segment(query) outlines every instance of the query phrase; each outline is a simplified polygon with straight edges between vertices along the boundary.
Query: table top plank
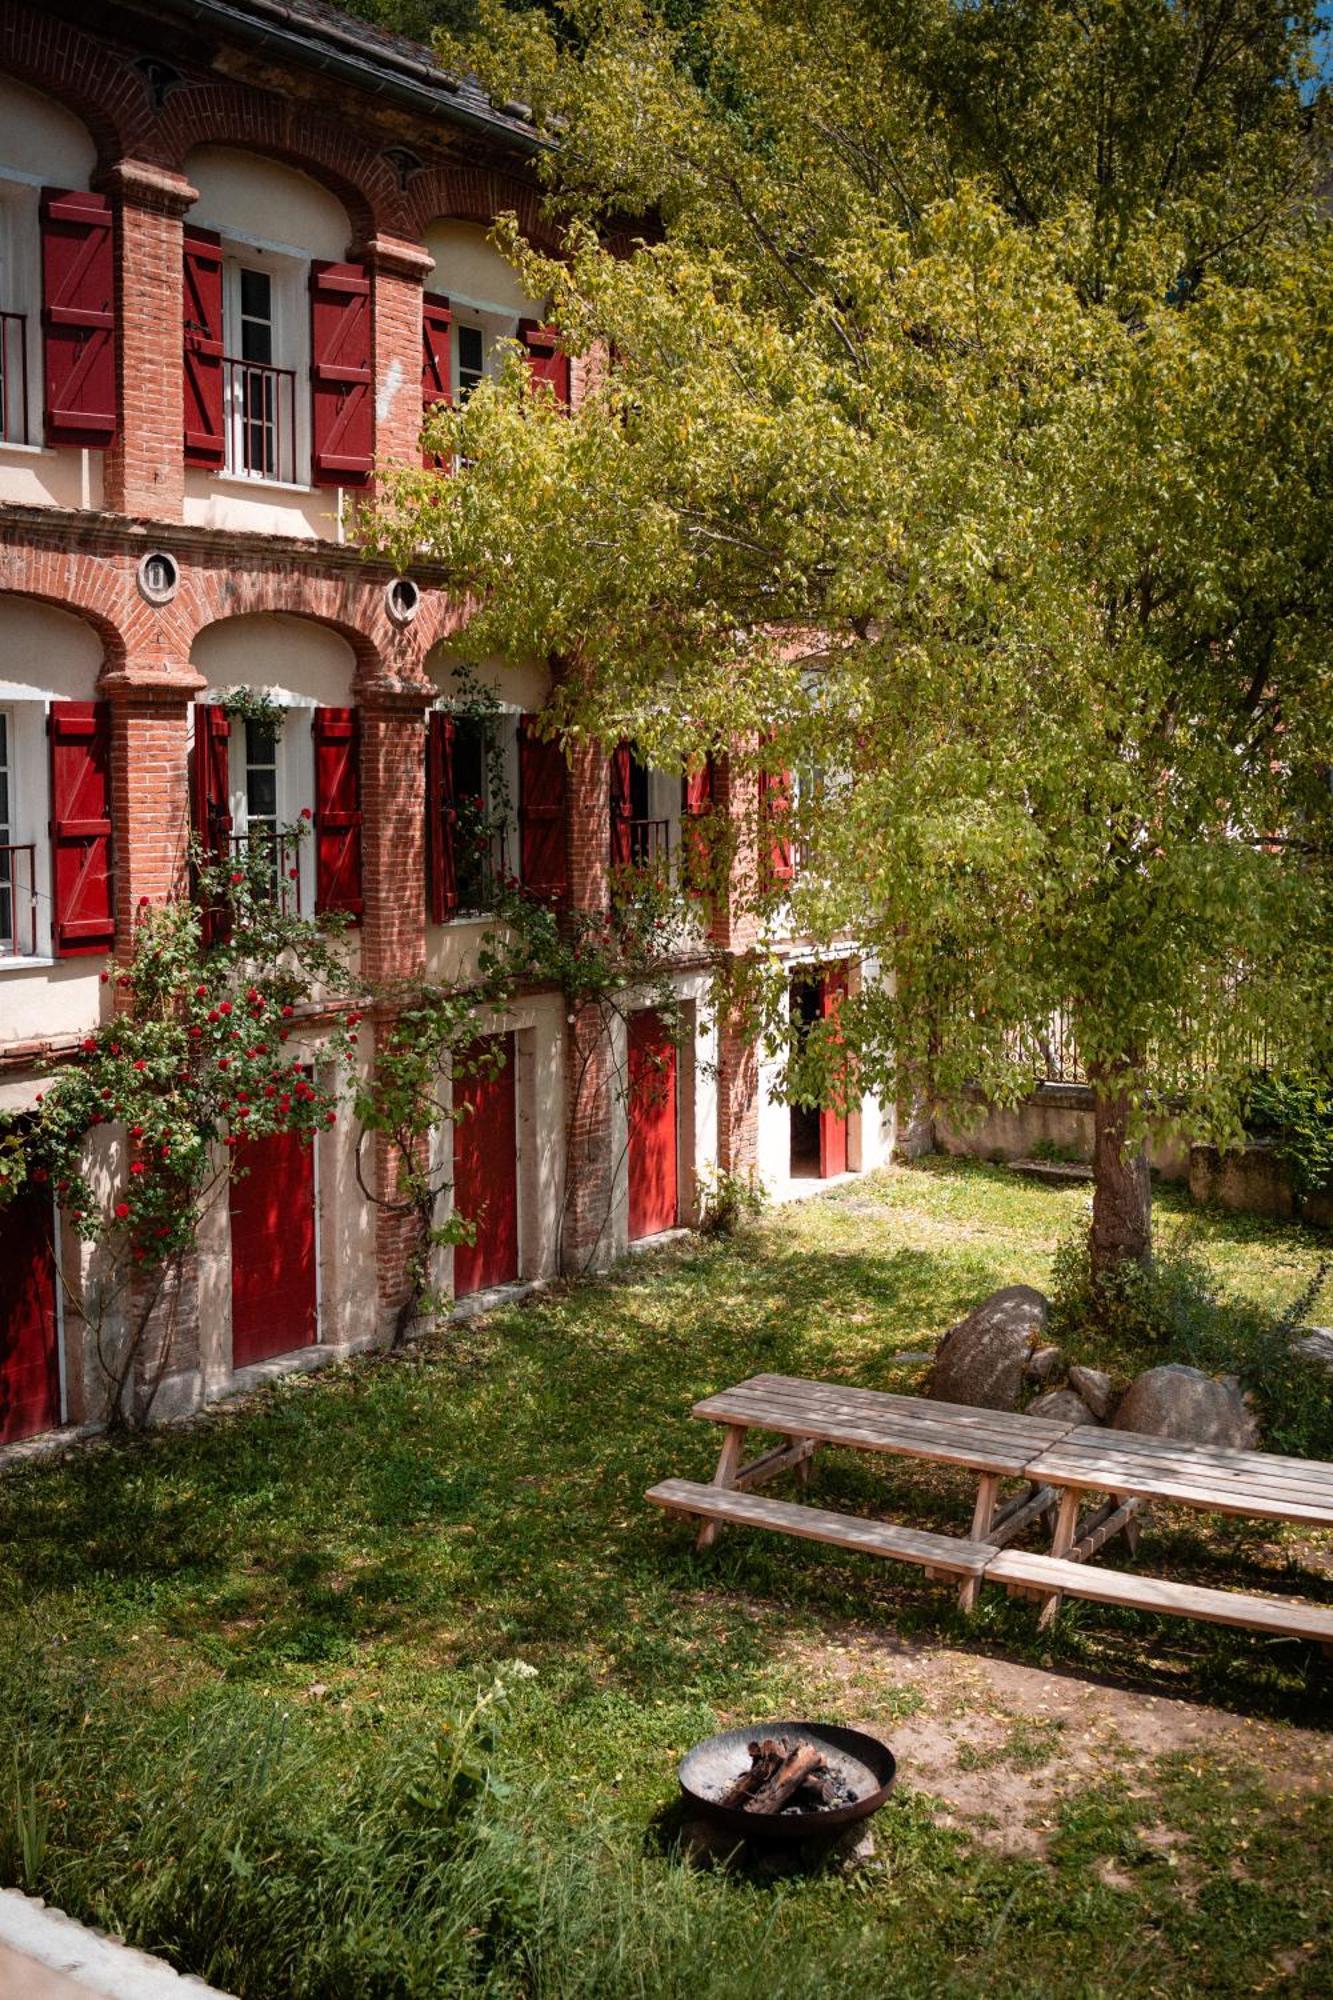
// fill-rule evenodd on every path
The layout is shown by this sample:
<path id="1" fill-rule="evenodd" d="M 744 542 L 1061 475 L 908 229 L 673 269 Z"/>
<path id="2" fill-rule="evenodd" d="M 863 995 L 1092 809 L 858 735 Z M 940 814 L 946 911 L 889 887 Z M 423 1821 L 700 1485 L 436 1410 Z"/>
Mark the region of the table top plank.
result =
<path id="1" fill-rule="evenodd" d="M 1333 1492 L 1333 1463 L 1268 1452 L 1199 1444 L 1171 1437 L 1081 1425 L 1067 1433 L 1059 1448 L 1097 1453 L 1112 1447 L 1116 1453 L 1138 1454 L 1146 1459 L 1174 1461 L 1188 1460 L 1190 1465 L 1222 1475 L 1273 1480 Z"/>
<path id="2" fill-rule="evenodd" d="M 1173 1457 L 1122 1450 L 1108 1443 L 1099 1451 L 1060 1444 L 1041 1454 L 1027 1468 L 1029 1478 L 1060 1486 L 1167 1500 L 1204 1510 L 1333 1528 L 1333 1495 L 1323 1488 L 1263 1478 L 1256 1472 L 1233 1474 L 1192 1461 L 1186 1450 Z"/>

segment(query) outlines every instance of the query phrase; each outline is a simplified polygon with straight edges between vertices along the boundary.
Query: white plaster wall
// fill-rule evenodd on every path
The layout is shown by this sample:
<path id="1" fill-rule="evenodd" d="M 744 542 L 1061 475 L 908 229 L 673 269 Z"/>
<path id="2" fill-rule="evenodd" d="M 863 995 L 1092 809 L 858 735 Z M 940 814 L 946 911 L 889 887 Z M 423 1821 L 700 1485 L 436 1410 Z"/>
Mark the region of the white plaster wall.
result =
<path id="1" fill-rule="evenodd" d="M 195 468 L 186 468 L 183 518 L 187 525 L 239 532 L 276 534 L 341 543 L 346 539 L 342 489 L 301 487 L 301 491 Z M 298 475 L 303 481 L 308 475 L 308 465 L 297 464 Z"/>
<path id="2" fill-rule="evenodd" d="M 488 231 L 483 226 L 463 221 L 436 221 L 424 231 L 424 246 L 435 261 L 425 287 L 461 303 L 507 310 L 519 317 L 542 318 L 543 307 L 523 291 L 517 273 L 488 238 Z"/>
<path id="3" fill-rule="evenodd" d="M 259 155 L 224 147 L 204 146 L 188 154 L 183 171 L 200 196 L 188 212 L 187 223 L 212 229 L 236 240 L 320 260 L 341 261 L 347 257 L 351 233 L 350 221 L 339 199 L 316 181 L 293 168 Z"/>
<path id="4" fill-rule="evenodd" d="M 102 958 L 91 957 L 9 966 L 0 959 L 0 1046 L 31 1041 L 52 1042 L 89 1033 L 102 1017 L 104 991 L 100 981 Z"/>
<path id="5" fill-rule="evenodd" d="M 77 616 L 35 600 L 0 593 L 0 705 L 14 700 L 93 699 L 104 654 L 103 643 L 93 627 Z"/>
<path id="6" fill-rule="evenodd" d="M 255 614 L 217 621 L 196 635 L 189 660 L 206 681 L 210 693 L 224 693 L 244 685 L 286 704 L 346 706 L 352 704 L 355 655 L 342 635 L 312 620 L 283 614 Z"/>
<path id="7" fill-rule="evenodd" d="M 458 668 L 463 656 L 456 650 L 442 644 L 433 648 L 427 659 L 426 666 L 444 701 L 462 700 L 470 687 L 477 687 L 491 696 L 502 708 L 534 714 L 545 706 L 551 690 L 551 676 L 545 664 L 534 660 L 514 663 L 490 657 L 479 660 L 466 659 L 467 675 L 461 678 Z"/>
<path id="8" fill-rule="evenodd" d="M 42 186 L 86 190 L 96 163 L 96 148 L 89 133 L 76 117 L 53 99 L 0 76 L 0 306 L 28 314 L 26 355 L 29 387 L 29 445 L 0 442 L 0 505 L 57 505 L 72 509 L 100 507 L 102 495 L 101 454 L 73 448 L 49 449 L 42 446 L 42 362 L 40 332 L 41 271 L 39 197 Z"/>

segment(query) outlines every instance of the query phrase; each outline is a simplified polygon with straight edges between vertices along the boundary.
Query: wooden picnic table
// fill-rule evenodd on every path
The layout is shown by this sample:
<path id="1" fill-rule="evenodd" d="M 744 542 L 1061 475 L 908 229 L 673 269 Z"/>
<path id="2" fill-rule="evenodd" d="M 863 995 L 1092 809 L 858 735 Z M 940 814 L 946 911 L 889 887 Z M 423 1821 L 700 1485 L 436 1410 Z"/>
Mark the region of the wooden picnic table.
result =
<path id="1" fill-rule="evenodd" d="M 708 1548 L 724 1524 L 753 1525 L 909 1562 L 961 1579 L 960 1603 L 970 1611 L 984 1579 L 1042 1600 L 1042 1623 L 1051 1619 L 1065 1592 L 1112 1604 L 1179 1613 L 1312 1639 L 1333 1654 L 1333 1609 L 1129 1574 L 1096 1566 L 1088 1559 L 1120 1532 L 1136 1538 L 1138 1514 L 1158 1499 L 1197 1509 L 1333 1528 L 1333 1464 L 1235 1450 L 764 1373 L 699 1401 L 691 1414 L 726 1427 L 713 1483 L 664 1480 L 647 1495 L 655 1505 L 702 1520 L 696 1545 Z M 979 1475 L 969 1535 L 951 1536 L 783 1501 L 754 1491 L 789 1469 L 807 1486 L 814 1452 L 824 1444 L 960 1467 Z M 1046 1513 L 1054 1519 L 1050 1554 L 1032 1554 L 1007 1547 L 1025 1528 Z M 774 1433 L 784 1442 L 743 1463 L 749 1432 Z M 1079 1506 L 1089 1493 L 1109 1496 L 1079 1528 Z M 1001 1506 L 1000 1480 L 1022 1479 L 1025 1490 Z"/>

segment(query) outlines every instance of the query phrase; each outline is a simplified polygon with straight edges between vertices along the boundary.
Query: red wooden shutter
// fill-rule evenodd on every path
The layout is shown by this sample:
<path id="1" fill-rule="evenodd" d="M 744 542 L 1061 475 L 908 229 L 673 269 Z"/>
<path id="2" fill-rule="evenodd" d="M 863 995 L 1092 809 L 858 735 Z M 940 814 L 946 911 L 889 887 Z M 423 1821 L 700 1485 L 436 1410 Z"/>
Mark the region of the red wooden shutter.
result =
<path id="1" fill-rule="evenodd" d="M 217 468 L 225 462 L 223 359 L 223 267 L 219 236 L 213 232 L 189 227 L 184 235 L 184 455 L 187 463 Z"/>
<path id="2" fill-rule="evenodd" d="M 847 1106 L 845 1098 L 849 1080 L 844 1075 L 841 1088 L 845 1099 L 841 1106 L 822 1107 L 819 1113 L 820 1176 L 826 1178 L 841 1174 L 847 1170 Z M 848 991 L 848 972 L 845 965 L 829 969 L 821 983 L 821 1012 L 824 1019 L 834 1024 L 833 1031 L 837 1040 L 836 1025 L 842 1001 Z"/>
<path id="3" fill-rule="evenodd" d="M 710 871 L 710 841 L 702 824 L 711 814 L 714 806 L 716 769 L 713 755 L 710 751 L 699 769 L 685 772 L 682 783 L 682 842 L 687 890 L 695 896 L 704 892 Z"/>
<path id="4" fill-rule="evenodd" d="M 558 742 L 537 736 L 535 718 L 523 715 L 519 727 L 519 807 L 522 885 L 533 895 L 558 903 L 567 900 L 569 890 L 566 833 L 567 805 L 567 768 Z"/>
<path id="5" fill-rule="evenodd" d="M 45 189 L 41 197 L 45 443 L 105 449 L 113 442 L 117 431 L 115 273 L 112 205 L 105 194 Z"/>
<path id="6" fill-rule="evenodd" d="M 105 953 L 114 945 L 109 705 L 104 702 L 53 701 L 49 715 L 53 909 L 53 951 L 59 957 Z"/>
<path id="7" fill-rule="evenodd" d="M 316 908 L 318 912 L 342 911 L 358 917 L 362 912 L 361 814 L 359 776 L 359 720 L 356 708 L 319 708 L 314 711 L 312 726 L 315 748 L 316 780 L 315 820 L 317 875 Z"/>
<path id="8" fill-rule="evenodd" d="M 427 848 L 431 919 L 436 923 L 445 922 L 457 912 L 458 900 L 455 846 L 456 808 L 453 764 L 454 717 L 437 709 L 428 715 L 427 756 Z"/>
<path id="9" fill-rule="evenodd" d="M 451 337 L 452 315 L 448 300 L 441 295 L 427 292 L 423 296 L 423 315 L 422 398 L 423 418 L 428 416 L 437 404 L 451 405 Z M 447 468 L 449 461 L 445 456 L 425 452 L 422 461 L 427 467 Z"/>
<path id="10" fill-rule="evenodd" d="M 517 331 L 527 351 L 530 371 L 533 381 L 549 383 L 559 403 L 567 406 L 570 399 L 570 358 L 558 348 L 558 336 L 554 329 L 542 326 L 532 320 L 522 320 Z"/>
<path id="11" fill-rule="evenodd" d="M 785 828 L 784 822 L 791 809 L 792 789 L 790 771 L 761 773 L 760 784 L 761 812 L 761 847 L 765 838 L 769 842 L 764 861 L 770 883 L 790 882 L 794 874 L 794 861 L 790 833 Z"/>
<path id="12" fill-rule="evenodd" d="M 622 740 L 615 748 L 610 761 L 610 851 L 612 866 L 630 866 L 632 859 L 631 821 L 633 817 L 632 786 L 632 749 L 628 740 Z"/>
<path id="13" fill-rule="evenodd" d="M 364 483 L 372 472 L 374 448 L 370 284 L 365 268 L 357 264 L 315 262 L 310 273 L 311 311 L 313 480 L 316 485 L 347 485 Z"/>
<path id="14" fill-rule="evenodd" d="M 230 717 L 218 706 L 196 703 L 192 779 L 192 816 L 194 832 L 205 864 L 222 866 L 230 860 L 232 827 L 229 768 Z M 228 927 L 228 910 L 225 902 L 203 902 L 201 906 L 201 931 L 205 946 L 224 938 Z"/>

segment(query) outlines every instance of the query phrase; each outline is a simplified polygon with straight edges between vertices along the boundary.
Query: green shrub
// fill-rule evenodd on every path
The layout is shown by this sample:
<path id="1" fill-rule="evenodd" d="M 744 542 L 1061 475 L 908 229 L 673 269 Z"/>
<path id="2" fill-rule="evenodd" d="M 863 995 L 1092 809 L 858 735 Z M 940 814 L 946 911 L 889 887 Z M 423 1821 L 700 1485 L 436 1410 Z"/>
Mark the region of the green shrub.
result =
<path id="1" fill-rule="evenodd" d="M 1085 1231 L 1061 1244 L 1054 1258 L 1049 1333 L 1068 1356 L 1128 1377 L 1163 1362 L 1181 1362 L 1214 1375 L 1233 1375 L 1253 1394 L 1267 1448 L 1315 1458 L 1333 1458 L 1333 1372 L 1292 1350 L 1301 1327 L 1315 1307 L 1328 1267 L 1324 1264 L 1301 1293 L 1279 1308 L 1269 1309 L 1224 1293 L 1195 1248 L 1186 1225 L 1160 1246 L 1155 1257 L 1145 1265 L 1128 1263 L 1094 1281 Z"/>
<path id="2" fill-rule="evenodd" d="M 1315 1076 L 1256 1074 L 1250 1083 L 1243 1112 L 1248 1131 L 1271 1139 L 1277 1156 L 1289 1170 L 1296 1193 L 1306 1197 L 1333 1186 L 1333 1083 Z"/>

